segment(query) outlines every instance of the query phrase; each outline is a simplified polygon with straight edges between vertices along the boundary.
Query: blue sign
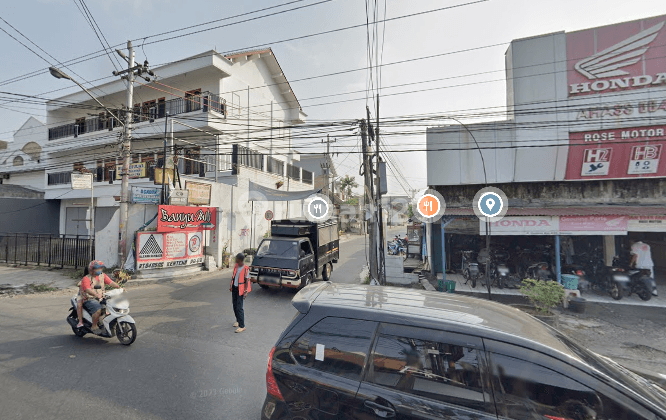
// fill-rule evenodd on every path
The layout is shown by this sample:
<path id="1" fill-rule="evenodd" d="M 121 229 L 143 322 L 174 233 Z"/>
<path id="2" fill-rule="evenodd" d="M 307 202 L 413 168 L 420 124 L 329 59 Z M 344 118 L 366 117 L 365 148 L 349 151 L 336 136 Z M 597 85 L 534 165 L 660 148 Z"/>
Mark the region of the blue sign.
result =
<path id="1" fill-rule="evenodd" d="M 132 186 L 132 202 L 138 204 L 159 204 L 161 195 L 161 188 L 151 187 L 146 187 Z"/>

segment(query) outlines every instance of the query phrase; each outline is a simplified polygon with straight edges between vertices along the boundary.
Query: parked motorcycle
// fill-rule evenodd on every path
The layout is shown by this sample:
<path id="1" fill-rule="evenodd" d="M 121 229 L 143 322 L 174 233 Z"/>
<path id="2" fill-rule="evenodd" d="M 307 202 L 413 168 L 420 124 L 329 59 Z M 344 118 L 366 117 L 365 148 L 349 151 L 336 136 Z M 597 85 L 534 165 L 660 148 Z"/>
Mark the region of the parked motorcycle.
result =
<path id="1" fill-rule="evenodd" d="M 538 247 L 528 249 L 526 248 L 518 250 L 517 261 L 517 267 L 518 275 L 523 279 L 527 278 L 541 280 L 553 280 L 554 278 L 552 271 L 550 269 L 550 264 L 546 261 L 550 260 L 550 247 L 546 246 L 536 246 Z"/>
<path id="2" fill-rule="evenodd" d="M 71 327 L 75 335 L 82 337 L 88 334 L 93 334 L 101 337 L 108 338 L 116 336 L 122 345 L 130 345 L 135 341 L 137 333 L 135 322 L 129 314 L 129 302 L 124 296 L 124 289 L 115 289 L 104 292 L 104 297 L 100 302 L 102 306 L 102 316 L 99 317 L 103 324 L 101 332 L 97 333 L 93 332 L 92 317 L 84 308 L 82 312 L 84 327 L 77 328 L 78 321 L 77 310 L 77 296 L 72 297 L 71 304 L 70 313 L 66 320 Z M 94 289 L 101 289 L 101 285 L 96 285 Z"/>
<path id="3" fill-rule="evenodd" d="M 615 256 L 613 260 L 613 266 L 624 270 L 630 279 L 630 287 L 629 296 L 631 293 L 635 293 L 644 301 L 649 301 L 654 296 L 658 296 L 657 288 L 655 280 L 651 276 L 650 270 L 630 267 L 628 263 L 622 261 L 619 256 Z"/>
<path id="4" fill-rule="evenodd" d="M 393 241 L 387 242 L 388 251 L 389 255 L 405 255 L 407 252 L 407 246 L 405 241 L 396 236 Z"/>
<path id="5" fill-rule="evenodd" d="M 509 252 L 501 248 L 491 248 L 490 254 L 485 247 L 479 253 L 477 260 L 481 266 L 483 266 L 485 271 L 486 260 L 490 258 L 489 270 L 489 275 L 491 286 L 496 285 L 498 288 L 503 289 L 509 280 L 510 272 L 507 262 L 509 259 Z M 485 281 L 481 283 L 485 286 Z"/>
<path id="6" fill-rule="evenodd" d="M 477 283 L 477 279 L 481 276 L 481 272 L 478 264 L 475 260 L 474 256 L 475 252 L 467 250 L 469 251 L 461 251 L 462 257 L 462 272 L 463 276 L 466 280 L 465 284 L 471 281 L 471 287 L 475 288 Z"/>

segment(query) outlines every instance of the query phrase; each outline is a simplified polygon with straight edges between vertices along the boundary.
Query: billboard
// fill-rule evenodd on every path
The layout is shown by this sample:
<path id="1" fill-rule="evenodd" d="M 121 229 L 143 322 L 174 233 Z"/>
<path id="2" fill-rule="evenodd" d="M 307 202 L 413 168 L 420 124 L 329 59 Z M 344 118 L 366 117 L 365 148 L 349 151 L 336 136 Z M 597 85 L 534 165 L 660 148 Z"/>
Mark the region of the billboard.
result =
<path id="1" fill-rule="evenodd" d="M 666 177 L 666 161 L 663 157 L 664 145 L 666 141 L 666 125 L 616 129 L 569 133 L 569 148 L 565 179 L 570 180 L 599 179 L 616 179 L 646 177 Z"/>
<path id="2" fill-rule="evenodd" d="M 217 208 L 213 207 L 198 207 L 184 206 L 160 205 L 158 209 L 157 231 L 162 232 L 180 231 L 209 230 L 215 229 Z"/>
<path id="3" fill-rule="evenodd" d="M 137 270 L 163 268 L 169 268 L 200 264 L 203 264 L 203 230 L 198 231 L 180 232 L 171 232 L 167 233 L 157 232 L 141 232 L 137 233 Z"/>
<path id="4" fill-rule="evenodd" d="M 622 92 L 666 85 L 666 15 L 568 33 L 566 35 L 567 76 L 569 97 Z"/>

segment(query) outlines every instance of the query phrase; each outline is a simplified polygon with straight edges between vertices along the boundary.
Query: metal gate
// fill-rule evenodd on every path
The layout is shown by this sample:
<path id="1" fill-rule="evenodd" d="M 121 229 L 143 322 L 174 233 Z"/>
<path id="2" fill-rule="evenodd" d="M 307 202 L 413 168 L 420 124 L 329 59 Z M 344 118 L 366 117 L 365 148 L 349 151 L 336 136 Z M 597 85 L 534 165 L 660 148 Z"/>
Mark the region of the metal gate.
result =
<path id="1" fill-rule="evenodd" d="M 61 267 L 85 267 L 89 262 L 90 239 L 88 235 L 61 235 L 39 234 L 5 233 L 0 233 L 0 262 L 17 265 L 26 265 L 30 264 Z M 92 244 L 94 256 L 94 238 Z"/>

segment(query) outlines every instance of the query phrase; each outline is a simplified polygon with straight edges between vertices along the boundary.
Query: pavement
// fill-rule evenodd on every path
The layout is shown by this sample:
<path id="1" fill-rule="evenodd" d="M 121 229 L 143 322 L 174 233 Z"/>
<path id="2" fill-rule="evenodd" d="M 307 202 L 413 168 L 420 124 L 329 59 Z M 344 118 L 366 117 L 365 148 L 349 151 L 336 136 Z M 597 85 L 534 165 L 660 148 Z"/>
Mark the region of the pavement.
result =
<path id="1" fill-rule="evenodd" d="M 69 276 L 68 273 L 61 270 L 32 267 L 20 268 L 0 266 L 0 295 L 4 292 L 10 293 L 23 291 L 28 285 L 43 285 L 58 289 L 62 289 L 75 288 L 80 279 L 74 279 Z"/>
<path id="2" fill-rule="evenodd" d="M 132 315 L 137 322 L 138 338 L 130 347 L 122 346 L 117 340 L 88 336 L 81 338 L 75 336 L 66 321 L 72 290 L 0 298 L 0 386 L 2 397 L 0 418 L 15 419 L 44 418 L 60 420 L 92 416 L 98 419 L 258 419 L 266 393 L 265 380 L 267 357 L 280 334 L 297 312 L 290 303 L 295 293 L 291 290 L 271 291 L 255 287 L 246 300 L 245 308 L 247 329 L 243 334 L 234 334 L 234 318 L 228 286 L 232 271 L 228 269 L 216 272 L 204 272 L 194 277 L 150 284 L 131 282 L 126 286 Z M 352 236 L 341 239 L 341 260 L 334 268 L 331 281 L 345 283 L 360 283 L 359 273 L 365 264 L 364 236 Z"/>

